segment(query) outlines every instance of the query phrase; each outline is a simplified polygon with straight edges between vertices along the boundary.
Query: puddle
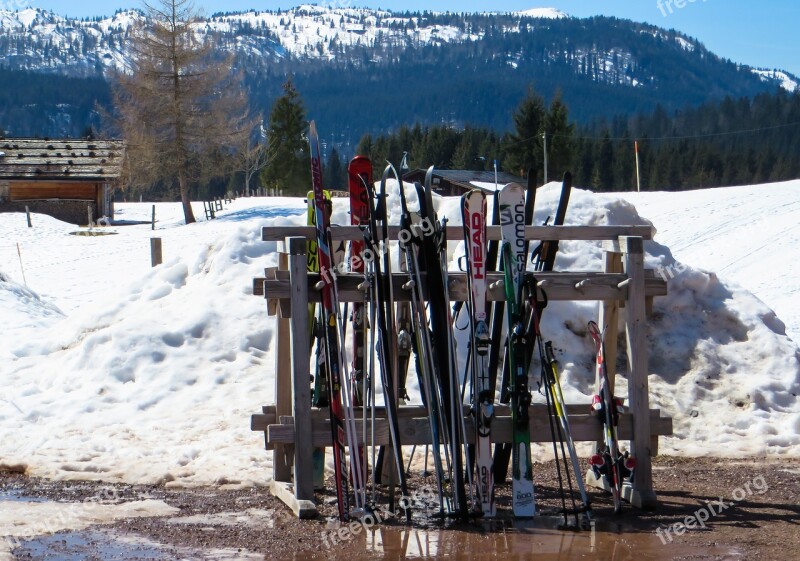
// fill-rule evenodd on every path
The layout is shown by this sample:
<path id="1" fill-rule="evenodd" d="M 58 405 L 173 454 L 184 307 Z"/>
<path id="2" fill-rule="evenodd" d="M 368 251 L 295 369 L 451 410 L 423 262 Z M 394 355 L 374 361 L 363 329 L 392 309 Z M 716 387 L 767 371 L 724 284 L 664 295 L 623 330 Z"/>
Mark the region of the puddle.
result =
<path id="1" fill-rule="evenodd" d="M 333 542 L 337 537 L 330 530 L 327 539 L 320 538 L 321 546 L 315 554 L 305 553 L 282 557 L 271 557 L 277 561 L 303 561 L 325 557 L 353 561 L 419 559 L 448 559 L 470 561 L 496 560 L 575 561 L 581 560 L 626 561 L 670 561 L 689 558 L 698 560 L 737 561 L 744 559 L 743 554 L 734 548 L 721 546 L 697 548 L 664 543 L 652 532 L 622 532 L 618 524 L 602 520 L 593 522 L 591 530 L 581 531 L 558 530 L 558 520 L 538 520 L 529 522 L 514 522 L 514 528 L 505 528 L 501 525 L 480 527 L 464 530 L 449 530 L 377 528 L 353 538 L 348 546 Z"/>
<path id="2" fill-rule="evenodd" d="M 124 561 L 171 560 L 185 560 L 183 559 L 218 561 L 263 561 L 264 557 L 236 549 L 212 549 L 202 552 L 188 548 L 163 545 L 140 537 L 122 536 L 109 531 L 95 530 L 76 532 L 64 532 L 31 540 L 13 551 L 15 557 L 21 559 L 59 561 L 84 561 L 92 559 Z"/>
<path id="3" fill-rule="evenodd" d="M 103 532 L 97 531 L 86 531 L 84 532 L 70 532 L 58 533 L 29 541 L 22 545 L 13 552 L 17 558 L 26 559 L 50 559 L 62 561 L 83 561 L 89 558 L 128 560 L 126 559 L 161 559 L 164 552 L 159 548 L 140 543 L 117 540 Z M 135 554 L 135 557 L 126 556 Z"/>
<path id="4" fill-rule="evenodd" d="M 70 235 L 81 236 L 88 236 L 92 237 L 96 236 L 115 235 L 119 232 L 111 231 L 85 230 L 82 230 L 78 231 L 69 232 Z"/>
<path id="5" fill-rule="evenodd" d="M 565 561 L 601 560 L 606 561 L 672 561 L 680 559 L 703 561 L 743 561 L 744 555 L 736 548 L 718 545 L 697 547 L 662 542 L 652 531 L 636 531 L 613 520 L 603 519 L 593 521 L 589 530 L 560 530 L 561 517 L 541 517 L 531 521 L 488 521 L 457 529 L 406 528 L 392 527 L 357 528 L 330 524 L 326 529 L 316 525 L 300 541 L 313 541 L 316 547 L 309 551 L 287 554 L 259 554 L 236 548 L 234 532 L 224 548 L 199 549 L 158 543 L 143 537 L 121 534 L 116 530 L 96 527 L 73 531 L 63 531 L 22 542 L 13 551 L 15 558 L 29 560 L 76 561 L 113 559 L 119 561 L 171 560 L 256 561 L 307 561 L 324 559 L 353 561 L 435 559 L 474 561 L 504 560 Z M 265 511 L 253 509 L 242 513 L 228 512 L 201 516 L 173 517 L 168 521 L 180 532 L 180 526 L 190 524 L 209 525 L 208 530 L 218 531 L 220 527 L 247 526 L 253 518 L 261 518 Z"/>
<path id="6" fill-rule="evenodd" d="M 33 502 L 38 503 L 49 502 L 48 499 L 41 497 L 27 496 L 23 494 L 21 490 L 13 490 L 0 491 L 0 503 L 4 502 Z"/>

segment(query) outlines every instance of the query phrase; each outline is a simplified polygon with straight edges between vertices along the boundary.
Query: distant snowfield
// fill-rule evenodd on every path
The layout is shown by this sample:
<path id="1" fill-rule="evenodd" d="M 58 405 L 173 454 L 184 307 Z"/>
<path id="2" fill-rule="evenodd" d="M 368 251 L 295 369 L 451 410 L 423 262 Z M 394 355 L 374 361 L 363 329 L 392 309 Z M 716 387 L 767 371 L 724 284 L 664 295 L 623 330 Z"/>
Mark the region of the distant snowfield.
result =
<path id="1" fill-rule="evenodd" d="M 235 486 L 267 483 L 270 463 L 260 435 L 249 431 L 249 416 L 274 399 L 273 318 L 268 317 L 264 301 L 251 295 L 252 280 L 276 262 L 277 244 L 260 241 L 260 227 L 304 223 L 304 201 L 291 198 L 256 198 L 235 200 L 212 221 L 183 226 L 179 204 L 157 204 L 158 228 L 154 233 L 146 223 L 104 228 L 117 234 L 93 237 L 69 235 L 80 229 L 41 215 L 33 215 L 34 228 L 26 228 L 24 215 L 0 213 L 0 370 L 0 465 L 23 465 L 30 474 L 62 479 L 82 478 L 188 486 L 212 483 Z M 670 296 L 657 299 L 649 333 L 652 404 L 675 418 L 675 437 L 662 440 L 662 452 L 686 455 L 800 455 L 800 353 L 783 331 L 782 320 L 800 332 L 797 267 L 800 245 L 792 236 L 800 209 L 800 182 L 683 194 L 601 195 L 575 190 L 567 218 L 568 224 L 641 224 L 650 218 L 660 230 L 655 242 L 647 243 L 647 265 L 678 272 L 669 282 Z M 584 327 L 597 313 L 597 303 L 550 303 L 541 328 L 557 347 L 569 401 L 588 404 L 592 390 L 592 350 Z M 563 242 L 557 263 L 558 269 L 599 270 L 602 252 L 596 243 Z M 555 206 L 559 188 L 552 183 L 539 191 L 536 221 L 540 224 Z M 117 220 L 133 222 L 150 219 L 151 204 L 119 204 Z M 164 265 L 150 269 L 148 239 L 155 235 L 163 239 Z M 457 199 L 439 199 L 439 211 L 459 223 Z M 334 222 L 347 222 L 346 199 L 335 200 Z M 720 274 L 676 266 L 668 248 L 672 244 L 676 255 L 690 265 Z M 450 244 L 451 269 L 464 244 Z M 397 219 L 398 196 L 389 201 Z M 782 234 L 768 244 L 769 231 Z M 17 245 L 28 286 L 24 286 Z"/>
<path id="2" fill-rule="evenodd" d="M 734 281 L 753 293 L 775 311 L 786 324 L 787 333 L 800 344 L 800 262 L 797 258 L 800 247 L 800 180 L 766 185 L 690 191 L 678 193 L 627 193 L 621 195 L 636 207 L 639 213 L 653 222 L 658 230 L 657 241 L 668 246 L 678 260 L 703 270 L 713 271 L 726 281 Z"/>

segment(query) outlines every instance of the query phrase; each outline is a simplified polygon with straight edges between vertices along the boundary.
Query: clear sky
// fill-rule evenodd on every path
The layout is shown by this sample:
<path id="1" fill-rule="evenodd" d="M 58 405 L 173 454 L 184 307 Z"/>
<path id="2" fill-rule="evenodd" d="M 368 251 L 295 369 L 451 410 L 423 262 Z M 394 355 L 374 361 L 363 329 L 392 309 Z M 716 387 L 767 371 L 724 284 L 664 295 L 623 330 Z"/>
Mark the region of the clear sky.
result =
<path id="1" fill-rule="evenodd" d="M 539 7 L 554 7 L 575 16 L 607 15 L 647 22 L 667 28 L 674 28 L 700 40 L 714 53 L 738 62 L 760 67 L 786 69 L 800 76 L 800 0 L 659 0 L 612 0 L 387 0 L 335 0 L 324 2 L 318 0 L 317 3 L 335 6 L 369 6 L 396 10 L 475 11 L 511 11 Z M 117 9 L 143 6 L 140 0 L 0 0 L 0 8 L 13 9 L 31 6 L 49 9 L 63 15 L 82 17 L 111 14 Z M 207 15 L 220 11 L 288 8 L 305 2 L 277 0 L 195 0 L 195 6 Z"/>

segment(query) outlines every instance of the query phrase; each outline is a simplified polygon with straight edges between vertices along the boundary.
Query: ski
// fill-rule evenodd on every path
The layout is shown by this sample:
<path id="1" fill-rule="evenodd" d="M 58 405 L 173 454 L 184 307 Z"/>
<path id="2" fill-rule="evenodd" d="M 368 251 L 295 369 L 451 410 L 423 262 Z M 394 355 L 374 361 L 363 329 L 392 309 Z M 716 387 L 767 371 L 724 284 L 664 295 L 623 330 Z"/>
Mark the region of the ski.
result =
<path id="1" fill-rule="evenodd" d="M 523 190 L 520 185 L 512 183 L 505 186 L 499 193 L 500 217 L 503 243 L 502 252 L 504 271 L 504 279 L 508 324 L 509 391 L 511 400 L 512 430 L 512 509 L 516 517 L 531 517 L 535 515 L 535 502 L 530 443 L 529 408 L 531 401 L 531 395 L 528 384 L 525 335 L 523 321 L 523 283 L 525 267 L 525 204 Z"/>
<path id="2" fill-rule="evenodd" d="M 353 406 L 365 406 L 365 341 L 367 324 L 365 320 L 366 308 L 364 302 L 354 302 L 352 308 L 351 316 L 352 332 L 352 345 L 353 359 L 351 364 L 352 372 L 350 379 Z M 351 225 L 367 228 L 369 219 L 369 203 L 366 185 L 372 182 L 372 165 L 370 160 L 363 156 L 355 156 L 348 165 L 348 179 Z M 351 240 L 350 247 L 349 269 L 351 273 L 358 273 L 363 275 L 365 271 L 364 260 L 365 243 L 363 239 Z M 367 465 L 364 446 L 360 445 L 358 456 L 362 474 L 366 475 Z M 366 407 L 363 422 L 364 434 L 366 434 Z"/>
<path id="3" fill-rule="evenodd" d="M 312 302 L 309 305 L 309 332 L 311 344 L 316 343 L 315 362 L 315 369 L 312 392 L 312 406 L 319 408 L 329 407 L 327 374 L 325 370 L 325 355 L 321 313 L 321 307 L 318 316 L 316 303 Z M 324 489 L 325 453 L 325 448 L 317 447 L 313 449 L 312 456 L 314 489 Z M 307 240 L 307 272 L 312 273 L 319 273 L 318 247 L 316 238 Z M 314 191 L 308 191 L 306 198 L 307 208 L 307 225 L 316 226 Z M 330 217 L 332 201 L 329 190 L 324 190 L 323 195 L 325 202 L 326 211 Z"/>
<path id="4" fill-rule="evenodd" d="M 468 455 L 465 437 L 465 425 L 460 396 L 447 275 L 446 236 L 445 224 L 439 222 L 433 204 L 432 176 L 433 170 L 432 165 L 426 173 L 424 186 L 415 185 L 419 197 L 423 229 L 421 252 L 424 258 L 427 280 L 430 322 L 436 368 L 444 411 L 452 464 L 453 513 L 465 519 L 469 513 L 467 501 L 463 451 Z M 467 479 L 471 479 L 471 475 L 467 470 Z"/>
<path id="5" fill-rule="evenodd" d="M 507 443 L 495 445 L 494 463 L 493 468 L 495 481 L 499 483 L 505 482 L 511 455 L 511 445 Z M 525 224 L 530 226 L 533 222 L 536 193 L 538 187 L 535 179 L 534 168 L 529 168 L 528 173 L 525 200 Z M 504 304 L 502 301 L 495 304 L 492 319 L 492 341 L 501 341 L 504 327 Z M 490 350 L 489 368 L 492 379 L 492 389 L 496 388 L 496 380 L 500 354 L 505 348 L 496 342 Z M 510 398 L 507 394 L 508 382 L 508 366 L 506 361 L 503 365 L 501 388 L 501 403 L 508 403 Z M 497 245 L 491 246 L 494 242 L 490 242 L 488 259 L 490 267 L 494 267 L 497 260 Z M 496 200 L 500 191 L 496 191 L 493 218 L 493 224 L 499 224 L 499 205 Z M 526 257 L 529 249 L 529 240 L 525 239 L 524 252 Z M 498 269 L 502 271 L 502 260 Z M 493 310 L 489 307 L 490 315 Z"/>
<path id="6" fill-rule="evenodd" d="M 443 406 L 439 389 L 439 381 L 434 371 L 433 347 L 424 300 L 423 285 L 420 275 L 419 251 L 422 230 L 420 214 L 410 212 L 405 190 L 401 184 L 400 194 L 401 208 L 400 226 L 402 234 L 400 236 L 400 249 L 405 271 L 410 278 L 403 288 L 410 291 L 410 322 L 413 326 L 411 330 L 413 334 L 412 347 L 415 352 L 415 361 L 423 404 L 426 408 L 431 433 L 432 451 L 439 503 L 439 515 L 445 515 L 445 500 L 448 511 L 452 512 L 452 501 L 446 490 L 446 483 L 450 478 L 450 458 L 446 443 L 444 463 L 442 458 L 440 444 L 447 435 L 441 428 L 447 425 L 443 415 Z"/>
<path id="7" fill-rule="evenodd" d="M 604 447 L 591 457 L 590 465 L 597 479 L 605 478 L 606 487 L 610 489 L 612 495 L 615 515 L 622 511 L 622 485 L 625 478 L 632 478 L 635 463 L 634 459 L 620 453 L 617 435 L 617 425 L 622 406 L 621 400 L 614 397 L 607 370 L 605 360 L 604 337 L 596 322 L 590 321 L 588 325 L 589 334 L 594 342 L 596 353 L 596 377 L 599 382 L 599 390 L 597 395 L 593 396 L 592 405 L 592 411 L 603 424 Z"/>
<path id="8" fill-rule="evenodd" d="M 399 482 L 402 499 L 400 503 L 405 512 L 407 522 L 411 520 L 411 511 L 407 502 L 409 496 L 405 474 L 400 435 L 395 387 L 395 371 L 392 357 L 393 351 L 390 330 L 394 328 L 394 322 L 390 313 L 391 287 L 389 271 L 384 271 L 382 265 L 387 263 L 388 248 L 384 245 L 388 242 L 387 231 L 386 185 L 391 168 L 387 168 L 381 179 L 381 200 L 376 204 L 376 196 L 373 185 L 367 183 L 367 199 L 369 203 L 369 217 L 368 226 L 364 231 L 367 247 L 372 257 L 369 261 L 371 272 L 370 276 L 374 281 L 372 307 L 376 309 L 377 351 L 387 420 L 394 463 L 395 473 Z M 390 493 L 390 510 L 394 508 L 394 495 Z M 377 466 L 373 471 L 373 478 L 379 478 Z M 378 258 L 383 254 L 385 259 Z"/>
<path id="9" fill-rule="evenodd" d="M 336 281 L 331 248 L 330 223 L 325 201 L 322 182 L 322 167 L 319 140 L 315 123 L 311 120 L 309 130 L 309 140 L 311 156 L 311 172 L 314 195 L 316 236 L 321 284 L 323 330 L 328 382 L 329 404 L 338 512 L 340 521 L 348 521 L 351 515 L 347 461 L 347 449 L 353 457 L 358 446 L 355 441 L 355 428 L 352 416 L 347 415 L 346 408 L 350 405 L 348 391 L 343 392 L 342 370 L 344 361 L 339 338 L 341 333 Z M 356 490 L 356 508 L 364 508 L 359 499 L 359 492 L 363 485 L 358 462 L 351 456 L 354 475 L 354 486 Z"/>
<path id="10" fill-rule="evenodd" d="M 558 240 L 543 240 L 533 252 L 532 259 L 535 262 L 535 271 L 552 271 L 554 266 L 559 244 Z M 572 174 L 569 172 L 565 172 L 562 183 L 562 187 L 554 221 L 552 225 L 559 226 L 564 224 L 572 186 Z M 545 224 L 549 221 L 549 217 Z"/>
<path id="11" fill-rule="evenodd" d="M 462 196 L 462 216 L 464 232 L 469 294 L 470 342 L 472 351 L 470 355 L 472 379 L 472 413 L 475 426 L 475 461 L 478 504 L 482 513 L 486 518 L 495 516 L 491 439 L 491 423 L 494 412 L 494 392 L 490 382 L 488 366 L 488 352 L 491 344 L 487 313 L 487 286 L 486 197 L 482 191 L 473 190 Z"/>

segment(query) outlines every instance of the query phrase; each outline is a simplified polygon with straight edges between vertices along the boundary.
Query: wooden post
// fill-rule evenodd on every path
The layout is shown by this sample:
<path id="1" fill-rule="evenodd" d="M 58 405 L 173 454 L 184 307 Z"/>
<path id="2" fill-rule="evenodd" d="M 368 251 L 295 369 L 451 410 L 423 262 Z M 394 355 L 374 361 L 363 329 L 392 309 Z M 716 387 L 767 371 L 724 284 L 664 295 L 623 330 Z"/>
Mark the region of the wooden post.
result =
<path id="1" fill-rule="evenodd" d="M 25 209 L 27 221 L 27 225 L 30 229 L 32 226 L 31 217 L 29 208 L 26 204 Z"/>
<path id="2" fill-rule="evenodd" d="M 290 279 L 292 289 L 291 312 L 292 365 L 293 379 L 293 405 L 296 441 L 305 444 L 295 447 L 294 472 L 294 496 L 299 501 L 312 501 L 314 497 L 313 484 L 313 471 L 311 437 L 312 433 L 311 417 L 310 368 L 308 325 L 308 275 L 306 254 L 307 240 L 303 237 L 293 237 L 288 239 Z"/>
<path id="3" fill-rule="evenodd" d="M 291 366 L 292 362 L 291 345 L 290 318 L 279 312 L 280 307 L 276 306 L 277 318 L 275 366 L 276 380 L 276 418 L 292 415 L 292 375 Z M 291 482 L 291 452 L 286 445 L 276 443 L 273 452 L 273 480 L 283 482 Z M 288 271 L 289 259 L 287 253 L 279 253 L 278 270 Z"/>
<path id="4" fill-rule="evenodd" d="M 155 267 L 162 264 L 162 242 L 161 238 L 150 238 L 151 258 L 151 266 Z"/>
<path id="5" fill-rule="evenodd" d="M 151 230 L 155 231 L 156 213 L 156 204 L 152 205 L 152 211 L 151 226 Z"/>
<path id="6" fill-rule="evenodd" d="M 87 205 L 88 225 L 88 226 L 91 230 L 94 224 L 93 217 L 93 213 L 91 205 Z"/>
<path id="7" fill-rule="evenodd" d="M 633 418 L 633 437 L 631 441 L 631 449 L 637 463 L 633 486 L 629 499 L 632 504 L 640 508 L 654 508 L 658 502 L 653 489 L 651 455 L 651 439 L 649 403 L 648 364 L 646 329 L 644 262 L 644 250 L 642 237 L 620 237 L 620 247 L 624 255 L 625 271 L 630 281 L 625 311 L 625 320 L 629 378 L 628 383 L 628 397 L 630 410 Z"/>

